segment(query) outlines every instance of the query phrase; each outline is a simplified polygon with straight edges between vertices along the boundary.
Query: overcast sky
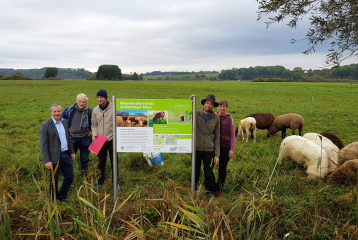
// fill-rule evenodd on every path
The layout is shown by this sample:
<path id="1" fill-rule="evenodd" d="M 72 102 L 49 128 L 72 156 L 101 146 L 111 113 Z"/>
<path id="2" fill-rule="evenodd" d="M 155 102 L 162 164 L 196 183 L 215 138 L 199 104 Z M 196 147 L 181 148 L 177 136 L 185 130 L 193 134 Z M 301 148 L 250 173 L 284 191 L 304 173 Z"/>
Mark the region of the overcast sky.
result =
<path id="1" fill-rule="evenodd" d="M 319 47 L 313 55 L 306 56 L 302 53 L 308 46 L 306 41 L 290 45 L 291 39 L 303 39 L 309 26 L 308 21 L 301 22 L 297 29 L 290 29 L 283 23 L 271 25 L 267 30 L 264 20 L 257 21 L 257 2 L 253 0 L 179 0 L 141 0 L 121 1 L 109 0 L 95 1 L 91 0 L 79 1 L 12 0 L 2 2 L 0 18 L 0 68 L 11 68 L 20 69 L 48 67 L 75 68 L 83 68 L 95 72 L 101 64 L 114 64 L 119 66 L 124 73 L 134 72 L 141 73 L 158 70 L 165 71 L 184 71 L 217 70 L 255 66 L 264 66 L 281 65 L 292 70 L 295 67 L 310 68 L 314 69 L 323 66 L 328 46 Z"/>

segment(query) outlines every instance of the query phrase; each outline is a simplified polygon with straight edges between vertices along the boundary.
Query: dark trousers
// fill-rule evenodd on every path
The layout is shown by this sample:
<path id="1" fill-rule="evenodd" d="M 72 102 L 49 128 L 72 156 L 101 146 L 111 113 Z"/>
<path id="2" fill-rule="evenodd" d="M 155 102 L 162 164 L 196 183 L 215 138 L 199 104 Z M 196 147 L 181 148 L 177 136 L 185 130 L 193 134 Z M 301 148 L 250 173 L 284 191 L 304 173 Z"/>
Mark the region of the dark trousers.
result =
<path id="1" fill-rule="evenodd" d="M 215 191 L 215 178 L 214 174 L 212 170 L 214 168 L 214 164 L 213 160 L 214 156 L 214 152 L 210 151 L 200 151 L 196 150 L 195 169 L 195 184 L 197 185 L 199 180 L 201 169 L 201 163 L 203 162 L 204 167 L 205 185 L 206 190 L 211 192 Z"/>
<path id="2" fill-rule="evenodd" d="M 230 150 L 230 147 L 226 148 L 221 148 L 220 151 L 219 170 L 219 176 L 217 186 L 217 191 L 222 191 L 223 189 L 226 178 L 227 172 L 227 167 L 229 160 L 230 160 L 228 155 Z"/>
<path id="3" fill-rule="evenodd" d="M 92 137 L 86 136 L 87 137 L 79 138 L 71 138 L 71 141 L 73 145 L 75 153 L 77 153 L 78 149 L 80 150 L 80 158 L 81 170 L 88 170 L 89 156 L 90 151 L 88 148 L 90 145 L 92 141 Z"/>
<path id="4" fill-rule="evenodd" d="M 68 153 L 62 154 L 60 155 L 60 159 L 58 163 L 53 165 L 53 170 L 55 171 L 57 165 L 58 165 L 57 171 L 54 175 L 55 184 L 55 188 L 53 189 L 51 170 L 50 171 L 50 196 L 51 194 L 53 199 L 54 197 L 54 191 L 56 194 L 56 198 L 61 201 L 65 200 L 67 197 L 67 195 L 74 178 L 73 163 L 72 159 L 71 158 Z M 61 188 L 61 189 L 58 193 L 58 181 L 60 173 L 61 172 L 63 173 L 64 179 Z"/>
<path id="5" fill-rule="evenodd" d="M 99 161 L 98 168 L 100 171 L 100 178 L 98 179 L 98 183 L 100 184 L 104 184 L 105 178 L 105 169 L 107 157 L 107 151 L 108 151 L 110 159 L 110 161 L 112 169 L 112 183 L 113 181 L 113 142 L 112 140 L 108 142 L 105 142 L 102 148 L 98 154 L 98 159 Z M 117 180 L 118 178 L 118 161 L 117 162 Z M 118 160 L 118 155 L 117 154 L 117 158 Z"/>

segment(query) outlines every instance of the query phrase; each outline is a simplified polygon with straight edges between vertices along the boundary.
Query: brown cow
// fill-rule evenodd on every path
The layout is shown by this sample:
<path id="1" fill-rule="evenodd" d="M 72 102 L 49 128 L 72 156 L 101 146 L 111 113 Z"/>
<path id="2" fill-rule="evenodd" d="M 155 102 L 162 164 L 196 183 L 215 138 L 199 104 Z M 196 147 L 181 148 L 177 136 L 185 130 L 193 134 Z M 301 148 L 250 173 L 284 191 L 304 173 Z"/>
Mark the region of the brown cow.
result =
<path id="1" fill-rule="evenodd" d="M 153 119 L 153 121 L 154 121 L 161 118 L 163 119 L 165 116 L 165 112 L 163 111 L 161 112 L 156 113 Z"/>

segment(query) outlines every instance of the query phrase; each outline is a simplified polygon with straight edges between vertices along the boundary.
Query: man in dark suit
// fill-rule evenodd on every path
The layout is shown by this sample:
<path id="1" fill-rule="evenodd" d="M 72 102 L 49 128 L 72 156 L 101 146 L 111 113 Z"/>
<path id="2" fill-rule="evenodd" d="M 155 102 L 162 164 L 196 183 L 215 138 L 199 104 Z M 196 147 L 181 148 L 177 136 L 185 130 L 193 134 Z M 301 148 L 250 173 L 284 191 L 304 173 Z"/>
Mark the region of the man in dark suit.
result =
<path id="1" fill-rule="evenodd" d="M 74 176 L 73 165 L 73 161 L 75 158 L 75 153 L 70 138 L 69 129 L 67 120 L 61 118 L 62 108 L 60 104 L 53 103 L 50 108 L 51 117 L 40 125 L 40 147 L 43 160 L 46 168 L 52 171 L 58 170 L 54 173 L 55 187 L 52 186 L 52 176 L 50 180 L 50 195 L 60 201 L 66 200 L 68 192 L 72 183 Z M 61 189 L 58 193 L 58 182 L 60 171 L 64 174 L 64 180 L 61 187 Z"/>

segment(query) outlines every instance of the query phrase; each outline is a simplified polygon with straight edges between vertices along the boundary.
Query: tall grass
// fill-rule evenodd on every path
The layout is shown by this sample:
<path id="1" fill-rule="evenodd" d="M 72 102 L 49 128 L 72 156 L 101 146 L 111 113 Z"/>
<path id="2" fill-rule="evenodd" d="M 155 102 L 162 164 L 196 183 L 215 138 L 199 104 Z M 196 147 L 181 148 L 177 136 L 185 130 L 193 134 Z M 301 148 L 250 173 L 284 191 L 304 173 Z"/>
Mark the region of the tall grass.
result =
<path id="1" fill-rule="evenodd" d="M 8 187 L 10 183 L 9 179 L 6 175 L 2 175 L 1 177 L 0 188 L 0 198 L 1 196 L 0 203 L 0 235 L 1 239 L 12 239 L 11 227 L 10 223 L 9 212 L 9 204 L 7 200 Z"/>

